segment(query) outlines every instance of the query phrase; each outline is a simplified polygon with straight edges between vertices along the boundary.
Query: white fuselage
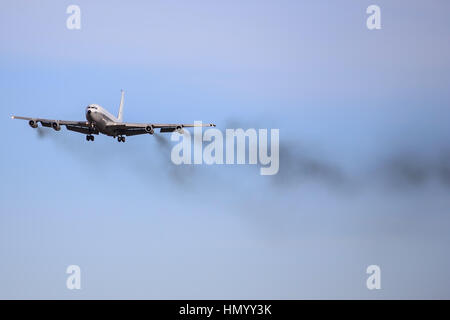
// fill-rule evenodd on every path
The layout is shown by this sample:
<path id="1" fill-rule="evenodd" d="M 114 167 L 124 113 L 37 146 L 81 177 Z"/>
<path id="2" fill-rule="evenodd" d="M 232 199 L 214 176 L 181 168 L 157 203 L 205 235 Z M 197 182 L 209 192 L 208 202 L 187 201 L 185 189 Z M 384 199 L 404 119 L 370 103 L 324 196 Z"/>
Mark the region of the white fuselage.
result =
<path id="1" fill-rule="evenodd" d="M 113 131 L 107 130 L 107 124 L 116 123 L 121 123 L 118 119 L 102 107 L 96 104 L 91 104 L 86 107 L 86 117 L 87 121 L 91 124 L 101 133 L 111 136 L 116 136 L 117 134 Z"/>

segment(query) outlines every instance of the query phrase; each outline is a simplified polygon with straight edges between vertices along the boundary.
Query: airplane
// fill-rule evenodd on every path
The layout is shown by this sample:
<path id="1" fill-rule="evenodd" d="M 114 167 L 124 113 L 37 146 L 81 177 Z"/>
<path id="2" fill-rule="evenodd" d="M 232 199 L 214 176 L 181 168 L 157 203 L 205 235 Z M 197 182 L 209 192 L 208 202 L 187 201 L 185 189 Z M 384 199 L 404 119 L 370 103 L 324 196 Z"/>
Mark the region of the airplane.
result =
<path id="1" fill-rule="evenodd" d="M 61 126 L 65 126 L 67 130 L 75 131 L 79 133 L 86 134 L 86 141 L 94 141 L 94 135 L 103 134 L 117 138 L 117 142 L 125 142 L 125 136 L 130 136 L 144 134 L 154 135 L 155 129 L 160 129 L 160 133 L 172 132 L 176 131 L 183 134 L 183 128 L 192 127 L 215 127 L 215 124 L 166 124 L 144 123 L 133 123 L 123 122 L 124 91 L 122 89 L 118 115 L 117 118 L 110 113 L 104 108 L 96 104 L 91 104 L 86 107 L 86 121 L 76 121 L 56 120 L 15 116 L 10 117 L 14 119 L 28 120 L 29 125 L 33 128 L 37 128 L 39 122 L 44 127 L 49 127 L 60 132 Z"/>

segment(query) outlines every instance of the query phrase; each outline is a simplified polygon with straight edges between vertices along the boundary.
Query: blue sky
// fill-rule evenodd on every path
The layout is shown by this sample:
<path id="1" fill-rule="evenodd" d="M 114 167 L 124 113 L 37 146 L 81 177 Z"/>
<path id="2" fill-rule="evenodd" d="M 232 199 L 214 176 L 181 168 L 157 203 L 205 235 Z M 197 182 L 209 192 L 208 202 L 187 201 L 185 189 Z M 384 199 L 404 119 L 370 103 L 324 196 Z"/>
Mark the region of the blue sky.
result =
<path id="1" fill-rule="evenodd" d="M 416 1 L 171 1 L 125 2 L 113 1 L 9 1 L 2 3 L 0 37 L 3 149 L 1 160 L 0 251 L 0 298 L 450 298 L 448 245 L 450 221 L 448 170 L 450 98 L 449 2 Z M 122 89 L 126 90 L 124 120 L 132 122 L 215 122 L 218 128 L 280 128 L 280 142 L 287 152 L 280 155 L 280 175 L 263 178 L 255 166 L 203 166 L 179 169 L 170 163 L 170 144 L 149 136 L 129 137 L 124 145 L 102 135 L 89 144 L 82 135 L 64 130 L 39 134 L 23 122 L 10 120 L 11 114 L 83 121 L 85 105 L 96 102 L 116 114 Z M 67 265 L 78 264 L 82 271 L 82 290 L 72 292 L 65 287 Z M 371 264 L 381 265 L 382 291 L 366 290 L 366 267 Z M 381 7 L 382 30 L 370 31 L 366 28 L 366 6 L 376 3 Z M 72 3 L 81 7 L 81 30 L 66 29 L 66 7 Z M 413 166 L 413 177 L 405 173 Z"/>

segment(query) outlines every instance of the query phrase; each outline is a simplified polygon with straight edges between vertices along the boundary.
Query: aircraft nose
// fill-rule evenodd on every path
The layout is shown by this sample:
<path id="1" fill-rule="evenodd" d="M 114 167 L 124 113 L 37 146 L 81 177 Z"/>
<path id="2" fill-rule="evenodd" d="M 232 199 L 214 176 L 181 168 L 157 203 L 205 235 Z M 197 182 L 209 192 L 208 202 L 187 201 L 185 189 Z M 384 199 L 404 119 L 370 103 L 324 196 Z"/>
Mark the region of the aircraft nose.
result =
<path id="1" fill-rule="evenodd" d="M 89 110 L 88 109 L 87 114 L 91 114 L 91 110 Z"/>

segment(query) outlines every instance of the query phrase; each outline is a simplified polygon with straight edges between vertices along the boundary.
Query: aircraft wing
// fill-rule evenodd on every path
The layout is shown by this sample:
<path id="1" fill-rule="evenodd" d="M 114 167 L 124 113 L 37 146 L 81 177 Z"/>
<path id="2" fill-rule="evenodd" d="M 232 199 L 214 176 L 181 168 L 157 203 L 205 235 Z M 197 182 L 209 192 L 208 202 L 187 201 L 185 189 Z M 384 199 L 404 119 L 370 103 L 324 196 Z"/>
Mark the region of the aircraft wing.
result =
<path id="1" fill-rule="evenodd" d="M 112 122 L 107 124 L 107 128 L 115 130 L 119 134 L 128 136 L 142 134 L 153 134 L 155 129 L 160 129 L 160 132 L 164 133 L 165 132 L 172 132 L 177 131 L 181 133 L 183 132 L 183 128 L 188 127 L 215 127 L 215 124 L 203 124 L 199 125 L 195 124 L 154 124 L 150 123 L 146 124 L 132 123 L 118 123 Z"/>
<path id="2" fill-rule="evenodd" d="M 13 119 L 28 120 L 29 125 L 34 128 L 38 128 L 38 123 L 45 127 L 50 127 L 58 131 L 60 130 L 61 126 L 65 126 L 69 130 L 74 131 L 85 134 L 98 134 L 98 130 L 91 127 L 87 121 L 76 121 L 60 120 L 50 119 L 36 118 L 17 116 L 10 117 Z"/>

